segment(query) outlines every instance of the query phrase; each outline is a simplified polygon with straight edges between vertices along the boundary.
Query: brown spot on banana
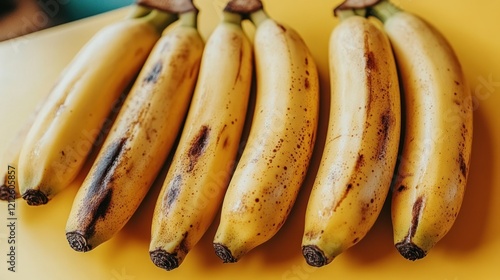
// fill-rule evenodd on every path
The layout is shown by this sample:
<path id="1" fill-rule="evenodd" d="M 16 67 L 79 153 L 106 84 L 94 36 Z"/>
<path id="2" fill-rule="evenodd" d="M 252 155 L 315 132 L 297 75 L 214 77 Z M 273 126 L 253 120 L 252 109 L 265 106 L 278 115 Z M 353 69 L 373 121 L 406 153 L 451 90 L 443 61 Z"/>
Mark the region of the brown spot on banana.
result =
<path id="1" fill-rule="evenodd" d="M 277 23 L 277 26 L 284 32 L 288 31 L 286 30 L 288 29 L 284 28 L 286 27 L 281 24 Z"/>
<path id="2" fill-rule="evenodd" d="M 367 51 L 369 52 L 365 53 L 366 65 L 367 70 L 371 71 L 376 69 L 377 67 L 376 60 L 375 62 L 375 57 L 372 51 Z"/>
<path id="3" fill-rule="evenodd" d="M 362 154 L 358 154 L 358 156 L 355 167 L 355 170 L 359 170 L 364 164 L 365 163 L 364 159 L 364 155 Z"/>
<path id="4" fill-rule="evenodd" d="M 170 207 L 177 199 L 180 191 L 180 187 L 182 183 L 182 176 L 180 175 L 176 175 L 173 180 L 169 183 L 164 200 L 165 201 L 165 205 L 164 209 L 168 210 Z"/>
<path id="5" fill-rule="evenodd" d="M 210 130 L 210 129 L 207 125 L 203 125 L 200 130 L 191 143 L 191 148 L 189 149 L 188 154 L 189 163 L 187 171 L 191 172 L 196 164 L 198 159 L 203 153 L 205 149 L 209 142 Z"/>
<path id="6" fill-rule="evenodd" d="M 459 154 L 458 161 L 459 166 L 460 166 L 461 173 L 465 179 L 466 177 L 467 179 L 467 170 L 468 172 L 467 164 L 464 158 L 462 150 Z"/>
<path id="7" fill-rule="evenodd" d="M 227 127 L 227 124 L 225 124 L 222 128 L 218 134 L 217 138 L 216 145 L 218 145 L 220 141 L 223 134 Z M 228 140 L 227 139 L 227 136 L 226 139 L 224 141 Z"/>
<path id="8" fill-rule="evenodd" d="M 351 184 L 350 182 L 346 187 L 346 188 L 343 195 L 342 196 L 339 200 L 335 205 L 333 209 L 333 212 L 335 212 L 338 207 L 339 207 L 342 202 L 347 196 L 351 190 L 353 186 L 352 182 Z"/>
<path id="9" fill-rule="evenodd" d="M 83 252 L 91 250 L 92 248 L 88 241 L 95 233 L 95 225 L 99 218 L 104 218 L 109 209 L 112 196 L 112 189 L 106 187 L 114 180 L 113 172 L 121 155 L 125 149 L 126 138 L 122 138 L 109 145 L 103 156 L 96 164 L 96 171 L 91 179 L 89 190 L 83 201 L 87 203 L 86 207 L 82 207 L 78 215 L 80 222 L 79 229 L 71 232 L 67 232 L 66 236 L 70 246 L 77 251 Z"/>
<path id="10" fill-rule="evenodd" d="M 177 251 L 183 255 L 179 257 L 185 258 L 184 257 L 190 249 L 191 246 L 188 243 L 187 235 L 188 237 L 188 232 L 185 232 L 183 236 L 183 238 L 179 245 L 179 246 Z"/>
<path id="11" fill-rule="evenodd" d="M 118 162 L 118 160 L 125 150 L 126 138 L 122 138 L 107 146 L 106 150 L 101 159 L 96 163 L 95 168 L 95 172 L 90 185 L 91 190 L 88 195 L 92 195 L 98 192 L 104 186 L 109 182 L 114 180 L 112 175 L 115 168 Z"/>
<path id="12" fill-rule="evenodd" d="M 402 185 L 400 185 L 397 190 L 398 192 L 402 192 L 408 189 L 406 186 Z"/>
<path id="13" fill-rule="evenodd" d="M 237 68 L 237 72 L 235 76 L 235 80 L 233 85 L 236 85 L 239 80 L 241 79 L 241 74 L 240 76 L 242 66 L 243 54 L 243 48 L 240 48 L 239 52 L 239 56 L 238 63 L 239 63 Z M 236 36 L 234 38 L 233 36 L 233 41 L 235 41 L 238 39 L 240 39 L 238 43 L 239 45 L 244 44 L 241 42 L 241 38 L 240 38 Z"/>
<path id="14" fill-rule="evenodd" d="M 412 215 L 411 226 L 405 238 L 401 241 L 395 244 L 396 248 L 403 257 L 409 260 L 416 260 L 425 257 L 426 252 L 417 245 L 413 243 L 412 239 L 416 232 L 425 206 L 425 197 L 421 196 L 416 199 L 413 205 L 412 210 Z"/>
<path id="15" fill-rule="evenodd" d="M 112 195 L 112 189 L 107 189 L 96 196 L 90 201 L 89 206 L 85 208 L 84 213 L 79 214 L 84 217 L 83 230 L 79 230 L 66 233 L 66 237 L 70 247 L 76 251 L 81 252 L 86 252 L 92 250 L 92 245 L 87 241 L 92 237 L 95 232 L 95 227 L 96 223 L 99 218 L 104 218 L 109 208 Z"/>
<path id="16" fill-rule="evenodd" d="M 421 219 L 421 215 L 425 206 L 425 202 L 424 198 L 421 196 L 417 198 L 417 199 L 414 203 L 412 210 L 412 218 L 411 227 L 408 234 L 407 239 L 411 239 L 415 234 L 420 220 Z"/>
<path id="17" fill-rule="evenodd" d="M 228 147 L 229 143 L 229 137 L 227 137 L 224 139 L 223 146 L 224 149 Z"/>
<path id="18" fill-rule="evenodd" d="M 163 67 L 163 62 L 160 60 L 158 60 L 143 80 L 144 83 L 150 83 L 155 84 L 157 81 L 162 71 Z"/>
<path id="19" fill-rule="evenodd" d="M 378 135 L 380 139 L 378 147 L 376 153 L 376 159 L 380 160 L 384 159 L 386 155 L 387 147 L 389 145 L 390 141 L 390 130 L 392 130 L 394 125 L 395 121 L 393 116 L 391 116 L 391 113 L 387 111 L 388 112 L 384 112 L 381 116 L 380 128 L 378 132 Z"/>

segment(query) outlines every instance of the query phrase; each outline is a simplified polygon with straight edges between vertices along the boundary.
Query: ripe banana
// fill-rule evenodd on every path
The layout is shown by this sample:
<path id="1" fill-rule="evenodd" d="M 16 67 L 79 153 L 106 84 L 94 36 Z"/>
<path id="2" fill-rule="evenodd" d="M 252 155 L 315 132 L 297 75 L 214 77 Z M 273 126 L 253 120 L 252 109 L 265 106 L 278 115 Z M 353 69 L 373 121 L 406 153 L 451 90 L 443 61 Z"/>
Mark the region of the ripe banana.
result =
<path id="1" fill-rule="evenodd" d="M 156 266 L 168 270 L 172 270 L 180 265 L 188 253 L 202 237 L 212 222 L 221 205 L 224 194 L 231 177 L 245 121 L 252 80 L 252 45 L 241 28 L 241 15 L 224 12 L 223 19 L 210 36 L 205 46 L 197 85 L 182 134 L 172 162 L 158 198 L 154 212 L 151 233 L 150 252 L 151 260 Z"/>
<path id="2" fill-rule="evenodd" d="M 45 204 L 60 191 L 69 185 L 79 173 L 100 132 L 103 125 L 119 97 L 137 74 L 165 26 L 175 19 L 173 15 L 153 10 L 147 15 L 134 11 L 139 18 L 131 17 L 103 28 L 83 47 L 64 72 L 52 91 L 49 98 L 41 110 L 27 136 L 19 157 L 19 181 L 21 194 L 30 206 Z"/>
<path id="3" fill-rule="evenodd" d="M 392 200 L 392 217 L 395 246 L 404 258 L 411 260 L 423 258 L 434 245 L 445 236 L 452 226 L 460 210 L 464 195 L 468 175 L 472 141 L 473 123 L 472 102 L 471 93 L 457 57 L 452 47 L 437 29 L 416 15 L 403 11 L 386 1 L 382 1 L 371 9 L 373 15 L 380 18 L 393 46 L 404 92 L 405 130 L 401 157 L 394 184 Z"/>
<path id="4" fill-rule="evenodd" d="M 331 101 L 328 132 L 319 169 L 312 188 L 306 211 L 305 226 L 302 243 L 302 252 L 309 265 L 318 267 L 328 264 L 337 256 L 360 241 L 372 227 L 380 213 L 389 191 L 398 153 L 401 119 L 400 96 L 396 66 L 388 37 L 371 20 L 355 15 L 353 11 L 345 10 L 338 13 L 341 21 L 332 32 L 329 44 L 329 57 L 331 92 Z"/>
<path id="5" fill-rule="evenodd" d="M 295 201 L 308 169 L 315 142 L 319 109 L 319 86 L 317 69 L 313 58 L 307 46 L 298 33 L 291 28 L 283 25 L 268 16 L 262 8 L 250 14 L 251 19 L 256 25 L 254 45 L 257 88 L 255 109 L 247 142 L 224 197 L 220 222 L 213 243 L 216 254 L 225 262 L 236 262 L 246 253 L 273 237 L 284 223 Z"/>
<path id="6" fill-rule="evenodd" d="M 197 10 L 180 14 L 179 24 L 171 29 L 167 29 L 154 47 L 138 76 L 89 172 L 76 195 L 66 225 L 66 236 L 70 246 L 77 251 L 88 251 L 108 240 L 123 227 L 135 212 L 146 195 L 168 156 L 184 120 L 196 81 L 203 48 L 203 41 L 196 27 Z"/>

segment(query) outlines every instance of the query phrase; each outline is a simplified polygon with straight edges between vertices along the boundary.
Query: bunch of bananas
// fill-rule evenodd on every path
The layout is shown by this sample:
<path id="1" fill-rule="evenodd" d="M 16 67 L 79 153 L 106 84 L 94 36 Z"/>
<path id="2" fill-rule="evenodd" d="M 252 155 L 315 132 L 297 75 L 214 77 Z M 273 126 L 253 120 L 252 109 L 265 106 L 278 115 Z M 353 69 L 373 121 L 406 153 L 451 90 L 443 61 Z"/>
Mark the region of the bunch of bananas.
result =
<path id="1" fill-rule="evenodd" d="M 331 34 L 329 49 L 330 55 L 331 101 L 329 127 L 320 167 L 312 189 L 306 212 L 302 251 L 308 264 L 319 267 L 328 264 L 337 256 L 360 241 L 373 225 L 392 187 L 391 208 L 395 247 L 404 258 L 411 260 L 423 258 L 434 245 L 449 231 L 457 216 L 462 202 L 468 174 L 472 140 L 472 102 L 471 93 L 456 55 L 446 39 L 430 24 L 413 14 L 403 11 L 386 0 L 356 1 L 347 0 L 334 10 L 341 21 Z M 366 17 L 373 16 L 382 21 L 382 28 Z"/>
<path id="2" fill-rule="evenodd" d="M 213 241 L 214 252 L 225 263 L 238 261 L 252 249 L 271 239 L 287 220 L 308 171 L 316 141 L 320 104 L 318 71 L 308 46 L 296 31 L 268 16 L 260 1 L 231 0 L 225 8 L 222 19 L 205 43 L 197 30 L 198 10 L 190 0 L 156 2 L 139 0 L 128 18 L 102 29 L 82 49 L 64 72 L 52 91 L 13 143 L 5 164 L 18 167 L 19 179 L 15 189 L 7 189 L 2 175 L 1 199 L 21 198 L 31 205 L 45 205 L 77 177 L 92 150 L 97 150 L 97 154 L 76 195 L 66 225 L 66 237 L 72 249 L 83 252 L 94 249 L 120 231 L 138 208 L 172 152 L 172 157 L 154 209 L 149 250 L 151 260 L 156 266 L 168 270 L 176 269 L 205 233 L 221 209 L 220 220 Z M 444 37 L 428 23 L 384 0 L 360 1 L 347 0 L 334 10 L 341 21 L 332 32 L 329 45 L 331 100 L 325 146 L 306 209 L 302 253 L 309 266 L 323 266 L 364 238 L 375 222 L 390 194 L 395 246 L 402 256 L 411 260 L 422 258 L 450 230 L 460 209 L 467 181 L 472 139 L 472 105 L 471 94 L 457 57 Z M 242 20 L 250 20 L 255 26 L 253 45 L 242 28 Z M 252 93 L 256 95 L 254 107 L 249 107 Z M 377 17 L 383 24 L 379 25 L 369 17 Z M 243 137 L 248 125 L 248 138 Z"/>

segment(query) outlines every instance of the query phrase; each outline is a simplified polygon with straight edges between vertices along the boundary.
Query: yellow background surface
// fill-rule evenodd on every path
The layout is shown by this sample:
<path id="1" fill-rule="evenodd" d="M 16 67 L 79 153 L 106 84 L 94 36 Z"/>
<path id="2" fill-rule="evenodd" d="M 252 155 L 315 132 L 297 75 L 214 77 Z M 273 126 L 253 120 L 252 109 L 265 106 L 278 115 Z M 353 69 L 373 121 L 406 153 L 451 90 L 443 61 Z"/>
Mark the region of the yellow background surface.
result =
<path id="1" fill-rule="evenodd" d="M 500 218 L 500 150 L 500 20 L 498 16 L 500 2 L 491 0 L 464 1 L 394 0 L 395 4 L 426 19 L 443 32 L 455 49 L 469 81 L 475 100 L 474 123 L 474 138 L 469 180 L 462 208 L 453 228 L 424 259 L 414 262 L 403 259 L 393 246 L 389 209 L 386 205 L 374 227 L 364 239 L 325 267 L 313 268 L 306 264 L 300 252 L 305 207 L 323 145 L 327 118 L 329 89 L 327 57 L 328 39 L 332 30 L 339 21 L 332 16 L 332 9 L 342 1 L 311 0 L 264 0 L 266 10 L 271 16 L 285 24 L 294 28 L 301 34 L 313 53 L 320 71 L 322 102 L 317 148 L 309 175 L 288 220 L 274 238 L 255 249 L 235 264 L 222 264 L 213 251 L 212 244 L 216 221 L 180 267 L 170 272 L 159 269 L 150 261 L 148 251 L 151 218 L 159 184 L 155 184 L 139 209 L 126 226 L 114 238 L 90 252 L 80 253 L 73 251 L 67 243 L 64 228 L 71 204 L 82 176 L 45 206 L 29 207 L 21 200 L 16 202 L 17 226 L 17 273 L 7 271 L 8 250 L 7 203 L 0 203 L 0 279 L 78 280 L 89 279 L 122 280 L 163 279 L 294 279 L 435 279 L 446 280 L 479 279 L 500 279 Z M 7 144 L 41 98 L 47 94 L 62 70 L 86 41 L 104 25 L 119 20 L 128 12 L 126 8 L 0 43 L 0 152 L 4 151 Z M 220 18 L 220 11 L 225 4 L 223 0 L 199 0 L 195 2 L 200 9 L 199 28 L 205 39 L 210 34 Z"/>

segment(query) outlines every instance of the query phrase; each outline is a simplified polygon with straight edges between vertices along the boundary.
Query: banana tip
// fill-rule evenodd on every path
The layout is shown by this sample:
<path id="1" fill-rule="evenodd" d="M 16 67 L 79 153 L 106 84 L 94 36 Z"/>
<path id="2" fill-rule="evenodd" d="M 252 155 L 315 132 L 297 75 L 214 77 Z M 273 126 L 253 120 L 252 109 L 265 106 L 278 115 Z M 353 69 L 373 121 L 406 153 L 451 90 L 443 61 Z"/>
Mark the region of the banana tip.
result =
<path id="1" fill-rule="evenodd" d="M 43 205 L 47 203 L 48 199 L 47 195 L 42 192 L 38 190 L 32 189 L 28 189 L 22 196 L 22 198 L 26 201 L 28 205 L 33 206 Z"/>
<path id="2" fill-rule="evenodd" d="M 179 261 L 176 254 L 172 254 L 167 252 L 161 249 L 157 249 L 153 251 L 150 251 L 150 257 L 153 263 L 158 267 L 164 269 L 168 271 L 172 270 L 178 267 L 179 265 Z"/>
<path id="3" fill-rule="evenodd" d="M 237 262 L 237 259 L 233 256 L 231 252 L 225 245 L 218 243 L 214 243 L 213 245 L 215 252 L 215 253 L 223 262 L 224 263 L 233 263 Z"/>
<path id="4" fill-rule="evenodd" d="M 75 232 L 67 232 L 66 235 L 67 240 L 71 248 L 79 252 L 86 252 L 91 250 L 91 246 L 88 244 L 87 240 L 81 233 Z"/>
<path id="5" fill-rule="evenodd" d="M 306 245 L 302 247 L 302 253 L 306 261 L 310 266 L 319 267 L 326 265 L 328 261 L 324 253 L 321 249 L 314 245 Z"/>
<path id="6" fill-rule="evenodd" d="M 395 246 L 396 248 L 402 256 L 406 259 L 413 261 L 424 258 L 426 256 L 426 252 L 415 244 L 411 242 L 403 241 L 402 242 L 396 243 Z"/>

